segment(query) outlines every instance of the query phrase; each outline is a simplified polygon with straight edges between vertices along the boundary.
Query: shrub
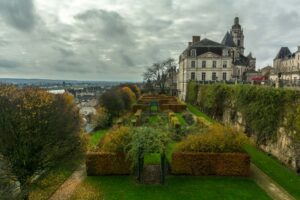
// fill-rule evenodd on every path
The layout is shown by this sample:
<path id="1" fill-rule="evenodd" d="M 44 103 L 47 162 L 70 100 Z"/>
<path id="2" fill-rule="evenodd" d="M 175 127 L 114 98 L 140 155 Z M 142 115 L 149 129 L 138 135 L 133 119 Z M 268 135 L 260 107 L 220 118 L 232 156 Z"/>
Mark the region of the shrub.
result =
<path id="1" fill-rule="evenodd" d="M 203 117 L 200 117 L 200 116 L 196 118 L 198 124 L 204 127 L 209 127 L 212 123 L 207 120 Z"/>
<path id="2" fill-rule="evenodd" d="M 104 107 L 99 107 L 96 109 L 96 113 L 92 118 L 92 122 L 94 125 L 96 130 L 99 129 L 103 129 L 108 127 L 112 125 L 112 118 L 111 116 Z"/>
<path id="3" fill-rule="evenodd" d="M 247 137 L 243 134 L 233 129 L 228 127 L 224 127 L 220 125 L 213 125 L 208 128 L 206 133 L 188 135 L 188 137 L 177 145 L 175 150 L 181 152 L 213 152 L 217 153 L 232 152 L 244 152 L 243 146 L 247 141 Z"/>
<path id="4" fill-rule="evenodd" d="M 184 112 L 182 116 L 188 125 L 193 125 L 195 121 L 194 122 L 194 118 L 192 114 L 185 112 L 185 114 Z"/>
<path id="5" fill-rule="evenodd" d="M 121 153 L 97 152 L 88 152 L 86 156 L 86 165 L 87 175 L 91 176 L 100 175 L 126 175 L 131 173 L 131 168 L 130 170 L 131 163 L 130 161 L 126 159 L 126 155 Z"/>
<path id="6" fill-rule="evenodd" d="M 198 85 L 195 81 L 191 81 L 188 83 L 187 92 L 188 90 L 187 94 L 186 101 L 191 103 L 196 102 L 198 93 Z"/>
<path id="7" fill-rule="evenodd" d="M 113 116 L 114 117 L 119 116 L 124 110 L 124 103 L 121 96 L 120 91 L 116 90 L 111 90 L 102 94 L 100 98 L 100 103 L 102 106 L 106 108 L 107 112 Z"/>
<path id="8" fill-rule="evenodd" d="M 100 148 L 100 151 L 105 152 L 124 152 L 126 147 L 128 144 L 130 140 L 130 129 L 127 127 L 122 126 L 120 127 L 113 127 L 104 137 L 100 142 L 99 144 Z"/>
<path id="9" fill-rule="evenodd" d="M 129 87 L 122 87 L 120 90 L 120 92 L 122 99 L 123 100 L 125 109 L 129 110 L 136 101 L 136 96 Z"/>
<path id="10" fill-rule="evenodd" d="M 133 161 L 133 165 L 137 165 L 139 156 L 144 157 L 145 154 L 150 153 L 164 153 L 166 149 L 167 145 L 169 141 L 169 137 L 167 132 L 157 128 L 155 129 L 152 127 L 136 127 L 138 128 L 133 128 L 132 131 L 130 142 L 127 149 L 128 153 L 128 157 Z"/>

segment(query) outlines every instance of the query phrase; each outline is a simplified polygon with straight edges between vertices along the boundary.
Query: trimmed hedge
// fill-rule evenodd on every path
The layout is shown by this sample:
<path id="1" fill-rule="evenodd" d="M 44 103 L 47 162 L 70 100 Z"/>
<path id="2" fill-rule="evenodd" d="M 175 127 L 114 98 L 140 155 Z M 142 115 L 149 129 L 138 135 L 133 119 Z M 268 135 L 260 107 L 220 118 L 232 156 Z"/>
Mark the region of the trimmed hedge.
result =
<path id="1" fill-rule="evenodd" d="M 250 176 L 250 156 L 245 153 L 204 153 L 180 152 L 176 152 L 178 153 L 173 153 L 172 157 L 171 168 L 171 173 L 177 175 L 188 175 L 199 176 L 203 175 L 204 176 L 208 175 L 227 176 Z"/>
<path id="2" fill-rule="evenodd" d="M 184 104 L 160 104 L 159 107 L 160 105 L 160 109 L 161 111 L 172 110 L 174 112 L 182 112 L 186 110 L 187 106 Z"/>
<path id="3" fill-rule="evenodd" d="M 121 153 L 98 152 L 88 152 L 86 156 L 86 166 L 87 174 L 88 176 L 109 175 L 126 175 L 131 174 L 131 163 L 130 161 L 126 159 L 126 155 Z"/>
<path id="4" fill-rule="evenodd" d="M 133 112 L 135 112 L 140 109 L 143 111 L 146 111 L 149 107 L 150 102 L 157 101 L 159 105 L 161 111 L 164 111 L 171 110 L 175 112 L 181 112 L 185 110 L 186 110 L 186 104 L 180 101 L 175 97 L 174 96 L 158 95 L 143 95 L 137 102 L 137 104 L 133 105 Z"/>

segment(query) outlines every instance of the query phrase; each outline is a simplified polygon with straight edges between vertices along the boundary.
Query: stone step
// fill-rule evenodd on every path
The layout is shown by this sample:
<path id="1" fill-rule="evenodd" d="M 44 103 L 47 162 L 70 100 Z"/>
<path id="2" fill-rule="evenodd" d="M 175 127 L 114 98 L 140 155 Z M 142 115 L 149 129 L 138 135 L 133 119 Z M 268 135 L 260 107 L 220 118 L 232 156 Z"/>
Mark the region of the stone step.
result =
<path id="1" fill-rule="evenodd" d="M 161 169 L 160 165 L 145 165 L 143 170 L 142 177 L 142 182 L 146 184 L 158 184 L 160 183 Z"/>

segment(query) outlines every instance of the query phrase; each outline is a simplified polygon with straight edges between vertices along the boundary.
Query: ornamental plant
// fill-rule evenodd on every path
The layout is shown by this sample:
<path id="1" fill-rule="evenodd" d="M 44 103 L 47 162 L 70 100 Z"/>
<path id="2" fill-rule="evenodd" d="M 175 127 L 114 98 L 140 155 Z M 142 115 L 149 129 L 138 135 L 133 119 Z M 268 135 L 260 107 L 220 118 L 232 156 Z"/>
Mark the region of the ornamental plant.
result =
<path id="1" fill-rule="evenodd" d="M 116 127 L 118 126 L 114 127 L 104 136 L 104 138 L 100 141 L 99 145 L 100 147 L 100 151 L 107 152 L 114 152 L 118 153 L 125 152 L 125 149 L 129 143 L 131 138 L 130 133 L 131 135 L 130 128 L 128 127 L 124 127 L 126 126 Z"/>
<path id="2" fill-rule="evenodd" d="M 185 139 L 176 146 L 175 151 L 184 152 L 198 152 L 219 153 L 226 153 L 239 152 L 243 152 L 243 145 L 248 142 L 247 136 L 230 127 L 224 127 L 220 125 L 215 124 L 207 129 L 202 129 L 206 132 L 195 134 L 188 135 L 186 139 Z"/>
<path id="3" fill-rule="evenodd" d="M 164 153 L 166 149 L 167 145 L 169 141 L 169 136 L 167 132 L 157 128 L 149 127 L 139 127 L 131 129 L 131 132 L 130 137 L 131 135 L 130 141 L 127 147 L 127 154 L 128 158 L 132 160 L 135 166 L 138 162 L 138 158 L 140 157 L 144 157 L 145 154 L 150 153 Z"/>

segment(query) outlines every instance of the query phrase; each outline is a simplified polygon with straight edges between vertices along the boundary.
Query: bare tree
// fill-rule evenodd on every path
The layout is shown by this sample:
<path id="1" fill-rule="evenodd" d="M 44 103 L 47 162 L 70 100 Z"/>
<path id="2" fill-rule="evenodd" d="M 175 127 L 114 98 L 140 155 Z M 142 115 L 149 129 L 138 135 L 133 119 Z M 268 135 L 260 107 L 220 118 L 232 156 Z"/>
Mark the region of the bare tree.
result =
<path id="1" fill-rule="evenodd" d="M 163 93 L 165 93 L 166 88 L 166 84 L 168 77 L 168 72 L 169 72 L 171 68 L 176 68 L 177 65 L 176 64 L 174 59 L 173 58 L 169 58 L 159 63 L 155 63 L 151 66 L 146 68 L 148 69 L 146 71 L 144 74 L 144 80 L 148 83 L 150 82 L 154 88 L 157 88 L 158 87 L 160 91 L 158 92 Z"/>

